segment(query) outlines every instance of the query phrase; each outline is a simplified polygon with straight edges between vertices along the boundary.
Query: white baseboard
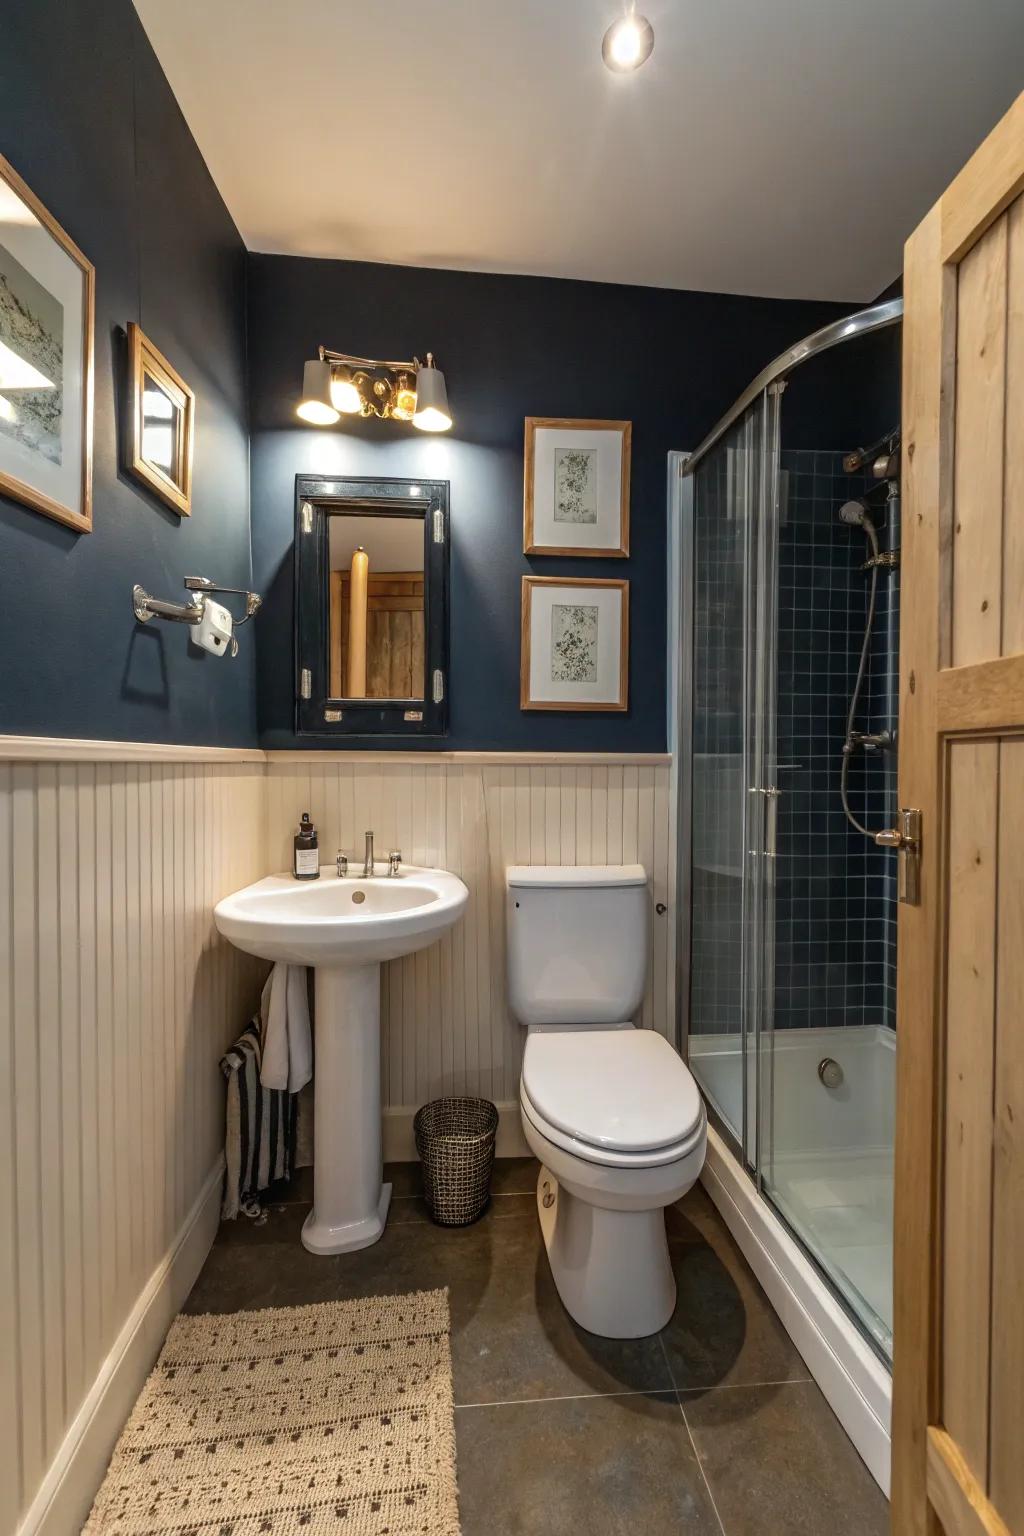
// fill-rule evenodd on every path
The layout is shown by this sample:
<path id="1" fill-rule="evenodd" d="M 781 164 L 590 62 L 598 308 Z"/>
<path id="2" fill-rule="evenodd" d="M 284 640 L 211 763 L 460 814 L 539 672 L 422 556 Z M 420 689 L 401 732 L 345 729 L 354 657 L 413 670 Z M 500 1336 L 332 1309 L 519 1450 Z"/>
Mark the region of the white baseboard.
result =
<path id="1" fill-rule="evenodd" d="M 383 1113 L 383 1159 L 389 1162 L 405 1162 L 418 1161 L 412 1127 L 417 1106 L 385 1106 Z M 499 1122 L 496 1140 L 496 1156 L 500 1158 L 527 1157 L 532 1156 L 522 1131 L 519 1101 L 506 1101 L 497 1103 Z"/>
<path id="2" fill-rule="evenodd" d="M 701 1181 L 722 1216 L 814 1378 L 880 1488 L 888 1497 L 890 1481 L 890 1433 L 891 1377 L 800 1248 L 766 1204 L 715 1131 L 709 1127 L 707 1156 Z"/>
<path id="3" fill-rule="evenodd" d="M 176 1237 L 141 1292 L 83 1402 L 17 1532 L 17 1536 L 66 1536 L 81 1529 L 106 1471 L 113 1448 L 154 1363 L 171 1324 L 190 1291 L 212 1246 L 219 1222 L 224 1161 L 222 1154 L 212 1169 Z"/>

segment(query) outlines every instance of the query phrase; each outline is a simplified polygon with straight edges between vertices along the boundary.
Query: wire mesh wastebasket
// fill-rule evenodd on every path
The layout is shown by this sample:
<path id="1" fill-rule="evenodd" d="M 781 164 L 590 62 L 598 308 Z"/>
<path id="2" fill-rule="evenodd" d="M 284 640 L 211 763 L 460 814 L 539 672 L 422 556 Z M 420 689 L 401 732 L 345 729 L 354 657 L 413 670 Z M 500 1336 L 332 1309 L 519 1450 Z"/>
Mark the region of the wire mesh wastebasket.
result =
<path id="1" fill-rule="evenodd" d="M 451 1226 L 467 1225 L 477 1220 L 487 1206 L 494 1160 L 498 1114 L 495 1105 L 484 1099 L 465 1097 L 448 1097 L 432 1101 L 419 1109 L 414 1120 L 415 1143 L 422 1167 L 425 1197 L 431 1217 L 439 1224 Z"/>

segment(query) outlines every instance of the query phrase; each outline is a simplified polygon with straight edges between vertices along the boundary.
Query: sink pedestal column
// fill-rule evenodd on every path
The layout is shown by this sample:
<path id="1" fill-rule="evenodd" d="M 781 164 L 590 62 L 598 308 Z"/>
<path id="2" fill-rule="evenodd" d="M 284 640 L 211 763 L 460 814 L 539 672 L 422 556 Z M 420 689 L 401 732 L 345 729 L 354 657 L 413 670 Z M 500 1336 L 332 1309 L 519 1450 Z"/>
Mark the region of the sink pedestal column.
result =
<path id="1" fill-rule="evenodd" d="M 380 1026 L 380 966 L 376 963 L 333 968 L 320 966 L 315 970 L 314 1204 L 302 1230 L 302 1242 L 309 1251 L 325 1255 L 357 1250 L 372 1245 L 383 1233 L 391 1197 L 391 1185 L 382 1183 Z"/>

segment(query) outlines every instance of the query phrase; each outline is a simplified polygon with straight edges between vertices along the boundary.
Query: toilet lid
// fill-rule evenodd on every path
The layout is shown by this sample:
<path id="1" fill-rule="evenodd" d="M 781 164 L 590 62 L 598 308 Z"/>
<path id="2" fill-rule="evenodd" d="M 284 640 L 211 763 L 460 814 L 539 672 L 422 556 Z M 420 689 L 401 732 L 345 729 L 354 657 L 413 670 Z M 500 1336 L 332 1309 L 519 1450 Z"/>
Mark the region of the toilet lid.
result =
<path id="1" fill-rule="evenodd" d="M 664 1037 L 647 1029 L 579 1029 L 530 1033 L 526 1043 L 523 1067 L 523 1087 L 531 1103 L 547 1122 L 586 1144 L 624 1152 L 652 1151 L 684 1141 L 700 1123 L 701 1098 L 687 1066 Z"/>

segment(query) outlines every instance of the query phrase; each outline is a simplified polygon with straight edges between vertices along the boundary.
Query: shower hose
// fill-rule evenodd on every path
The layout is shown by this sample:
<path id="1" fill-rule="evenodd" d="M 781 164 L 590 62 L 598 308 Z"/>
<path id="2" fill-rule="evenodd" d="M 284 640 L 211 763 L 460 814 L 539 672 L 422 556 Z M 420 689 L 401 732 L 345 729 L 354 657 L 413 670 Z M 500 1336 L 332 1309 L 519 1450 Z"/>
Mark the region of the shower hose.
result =
<path id="1" fill-rule="evenodd" d="M 863 524 L 864 531 L 870 543 L 873 562 L 870 569 L 870 587 L 865 629 L 856 680 L 847 717 L 846 738 L 843 749 L 840 784 L 841 800 L 846 817 L 852 826 L 865 837 L 874 842 L 876 836 L 856 818 L 850 806 L 848 795 L 848 771 L 850 759 L 854 749 L 853 736 L 854 723 L 866 672 L 876 605 L 878 574 L 879 545 L 876 531 L 869 518 L 865 517 Z"/>

